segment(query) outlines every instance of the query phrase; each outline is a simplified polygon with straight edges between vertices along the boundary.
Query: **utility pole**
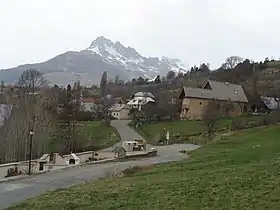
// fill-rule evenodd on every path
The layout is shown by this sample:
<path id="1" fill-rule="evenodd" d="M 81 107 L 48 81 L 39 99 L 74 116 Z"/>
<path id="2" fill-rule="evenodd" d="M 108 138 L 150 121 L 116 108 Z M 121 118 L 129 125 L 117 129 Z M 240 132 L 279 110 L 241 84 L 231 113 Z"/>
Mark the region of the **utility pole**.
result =
<path id="1" fill-rule="evenodd" d="M 36 117 L 34 112 L 35 98 L 35 81 L 32 81 L 32 91 L 31 93 L 32 97 L 31 114 L 32 118 L 30 119 L 32 120 L 31 124 L 32 124 L 30 129 L 29 132 L 30 139 L 29 142 L 29 162 L 28 169 L 28 173 L 30 176 L 32 172 L 31 171 L 32 154 L 33 140 L 33 135 L 35 134 L 34 130 Z M 30 94 L 30 93 L 28 90 L 28 98 Z"/>
<path id="2" fill-rule="evenodd" d="M 31 168 L 32 154 L 33 139 L 33 135 L 36 133 L 31 129 L 29 133 L 30 137 L 29 153 L 29 161 L 28 174 L 31 175 Z"/>

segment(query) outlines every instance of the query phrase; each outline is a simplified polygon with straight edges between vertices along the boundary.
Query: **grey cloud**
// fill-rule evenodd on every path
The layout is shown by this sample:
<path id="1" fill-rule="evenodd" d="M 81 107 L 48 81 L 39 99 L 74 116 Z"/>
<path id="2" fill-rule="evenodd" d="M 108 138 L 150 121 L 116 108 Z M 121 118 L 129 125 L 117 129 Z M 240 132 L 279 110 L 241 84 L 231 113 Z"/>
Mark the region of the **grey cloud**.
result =
<path id="1" fill-rule="evenodd" d="M 280 34 L 278 27 L 280 20 L 280 15 L 276 9 L 280 7 L 280 2 L 276 0 L 248 0 L 244 1 L 238 0 L 217 0 L 213 1 L 201 0 L 155 0 L 151 1 L 145 0 L 140 1 L 136 0 L 125 1 L 105 0 L 101 1 L 95 0 L 47 0 L 42 1 L 32 0 L 1 0 L 0 5 L 0 25 L 1 29 L 0 42 L 0 69 L 12 67 L 20 64 L 44 61 L 60 53 L 70 50 L 80 50 L 85 48 L 98 36 L 105 36 L 115 41 L 118 40 L 125 44 L 133 47 L 142 54 L 146 56 L 161 56 L 178 57 L 191 66 L 203 62 L 209 62 L 213 67 L 218 67 L 225 58 L 231 55 L 238 55 L 258 60 L 268 56 L 280 57 L 279 53 L 280 43 L 278 38 Z"/>

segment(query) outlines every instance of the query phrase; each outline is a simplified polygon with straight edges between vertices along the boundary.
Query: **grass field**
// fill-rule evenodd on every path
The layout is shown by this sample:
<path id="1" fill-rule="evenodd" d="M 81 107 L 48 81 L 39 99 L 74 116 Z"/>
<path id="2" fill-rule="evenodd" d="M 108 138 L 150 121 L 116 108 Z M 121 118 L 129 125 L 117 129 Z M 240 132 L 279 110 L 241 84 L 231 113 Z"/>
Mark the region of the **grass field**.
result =
<path id="1" fill-rule="evenodd" d="M 101 180 L 75 186 L 69 189 L 57 190 L 53 192 L 49 192 L 39 197 L 31 199 L 23 203 L 8 209 L 24 209 L 28 210 L 37 209 L 137 209 L 186 209 L 190 210 L 205 209 L 217 210 L 240 209 L 244 210 L 255 209 L 279 209 L 280 201 L 280 125 L 263 128 L 256 128 L 240 132 L 228 137 L 224 137 L 218 141 L 210 143 L 198 150 L 191 153 L 191 158 L 176 163 L 159 165 L 152 167 L 148 167 L 147 171 L 138 172 L 132 176 L 120 178 L 114 178 L 110 180 Z"/>
<path id="2" fill-rule="evenodd" d="M 106 148 L 111 146 L 116 143 L 120 141 L 120 137 L 118 132 L 117 132 L 115 128 L 108 126 L 102 121 L 86 121 L 82 122 L 78 122 L 75 127 L 75 133 L 79 142 L 79 146 L 85 150 L 98 150 Z M 54 136 L 49 145 L 49 149 L 51 152 L 56 151 L 61 147 L 61 142 L 57 140 L 55 136 Z"/>
<path id="3" fill-rule="evenodd" d="M 160 135 L 164 130 L 164 128 L 172 134 L 170 135 L 174 135 L 178 133 L 180 136 L 189 135 L 194 135 L 199 133 L 203 133 L 207 132 L 207 128 L 206 124 L 202 121 L 201 121 L 176 120 L 178 121 L 171 121 L 156 123 L 148 124 L 144 124 L 141 128 L 137 129 L 137 132 L 144 136 L 146 140 L 152 144 L 156 145 L 158 142 Z M 243 116 L 245 117 L 231 118 L 223 118 L 217 121 L 216 126 L 218 130 L 219 130 L 232 127 L 232 121 L 235 120 L 243 120 L 247 122 L 253 122 L 260 119 L 261 116 Z M 172 139 L 171 137 L 170 143 L 172 143 Z"/>
<path id="4" fill-rule="evenodd" d="M 104 122 L 100 121 L 87 121 L 89 122 L 84 122 L 77 124 L 77 127 L 85 140 L 86 140 L 87 145 L 86 143 L 85 147 L 96 147 L 101 149 L 109 147 L 116 143 L 120 141 L 120 137 L 118 133 L 115 128 L 106 125 Z"/>

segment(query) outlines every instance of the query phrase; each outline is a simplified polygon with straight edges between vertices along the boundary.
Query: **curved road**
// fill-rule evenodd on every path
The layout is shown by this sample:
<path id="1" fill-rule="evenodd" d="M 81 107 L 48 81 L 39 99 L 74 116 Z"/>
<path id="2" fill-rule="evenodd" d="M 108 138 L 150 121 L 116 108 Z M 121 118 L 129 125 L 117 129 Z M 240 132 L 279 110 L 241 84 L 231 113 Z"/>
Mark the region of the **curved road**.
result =
<path id="1" fill-rule="evenodd" d="M 146 158 L 135 161 L 120 162 L 91 165 L 79 166 L 62 170 L 50 172 L 25 179 L 15 181 L 0 183 L 0 209 L 4 209 L 13 204 L 24 200 L 31 197 L 37 196 L 49 190 L 69 187 L 76 184 L 82 183 L 86 181 L 95 180 L 123 170 L 131 166 L 154 164 L 179 160 L 187 156 L 178 152 L 180 149 L 188 149 L 192 150 L 200 147 L 196 145 L 186 144 L 163 146 L 156 147 L 158 151 L 158 157 Z M 126 124 L 130 121 L 112 121 L 112 125 L 117 129 L 120 134 L 122 141 L 129 140 L 136 138 L 143 138 Z"/>
<path id="2" fill-rule="evenodd" d="M 109 148 L 107 148 L 101 151 L 110 151 L 117 146 L 122 146 L 122 142 L 127 141 L 131 141 L 134 139 L 144 139 L 141 135 L 134 130 L 129 127 L 128 124 L 131 121 L 129 120 L 114 120 L 111 122 L 111 126 L 115 127 L 118 132 L 120 135 L 121 141 Z M 147 145 L 147 147 L 148 149 L 152 147 L 152 145 Z"/>

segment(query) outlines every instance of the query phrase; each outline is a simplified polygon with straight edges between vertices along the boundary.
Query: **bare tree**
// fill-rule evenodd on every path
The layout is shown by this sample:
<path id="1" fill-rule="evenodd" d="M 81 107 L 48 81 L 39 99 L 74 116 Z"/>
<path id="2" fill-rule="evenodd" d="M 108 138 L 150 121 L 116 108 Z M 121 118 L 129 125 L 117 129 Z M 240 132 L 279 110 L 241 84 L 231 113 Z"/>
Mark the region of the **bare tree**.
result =
<path id="1" fill-rule="evenodd" d="M 22 73 L 17 83 L 21 90 L 24 90 L 24 92 L 33 93 L 33 94 L 39 89 L 47 85 L 47 81 L 39 71 L 35 69 L 28 69 Z"/>
<path id="2" fill-rule="evenodd" d="M 233 70 L 237 65 L 238 64 L 242 62 L 243 60 L 244 59 L 238 56 L 230 56 L 232 57 L 228 57 L 225 62 L 226 63 L 223 63 L 221 67 L 224 69 Z"/>
<path id="3" fill-rule="evenodd" d="M 237 65 L 243 61 L 243 59 L 241 57 L 237 56 L 232 56 L 228 58 L 227 58 L 225 62 L 226 63 L 223 63 L 221 67 L 222 69 L 232 71 L 232 76 L 231 81 L 232 83 L 236 83 L 237 73 L 235 69 Z"/>
<path id="4" fill-rule="evenodd" d="M 26 94 L 20 95 L 17 97 L 10 97 L 17 100 L 7 100 L 6 103 L 13 106 L 10 117 L 6 121 L 4 125 L 0 130 L 0 157 L 2 162 L 6 162 L 19 161 L 26 160 L 29 152 L 28 146 L 29 138 L 29 133 L 30 125 L 34 126 L 35 133 L 34 137 L 32 154 L 33 158 L 38 157 L 47 151 L 48 146 L 51 133 L 53 132 L 54 119 L 53 110 L 56 109 L 55 102 L 55 97 L 49 89 L 46 89 L 45 91 L 35 97 L 34 98 L 34 104 L 32 105 L 33 111 L 31 111 L 31 102 Z M 31 116 L 36 116 L 36 119 L 35 119 Z M 15 95 L 17 93 L 12 93 Z"/>

